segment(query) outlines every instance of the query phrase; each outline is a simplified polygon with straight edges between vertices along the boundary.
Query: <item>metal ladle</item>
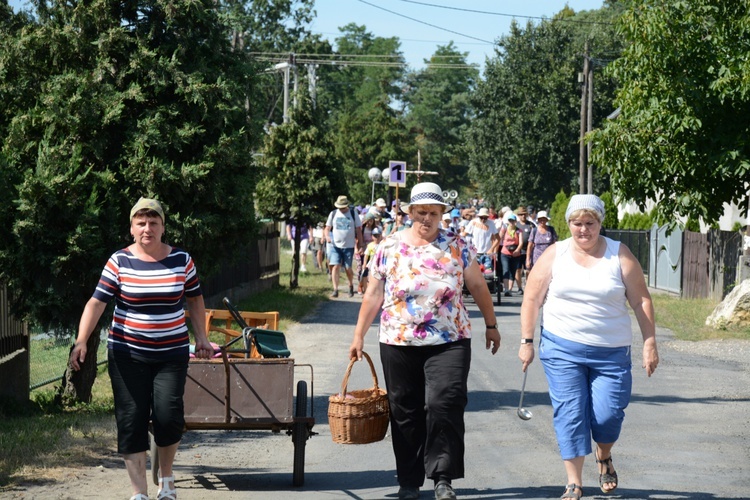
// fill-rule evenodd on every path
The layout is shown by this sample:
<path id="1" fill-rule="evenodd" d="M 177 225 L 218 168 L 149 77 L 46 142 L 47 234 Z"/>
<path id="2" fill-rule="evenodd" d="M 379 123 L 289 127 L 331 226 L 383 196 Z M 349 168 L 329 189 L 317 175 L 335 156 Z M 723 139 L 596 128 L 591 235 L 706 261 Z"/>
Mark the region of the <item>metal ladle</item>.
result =
<path id="1" fill-rule="evenodd" d="M 520 397 L 519 405 L 517 410 L 517 414 L 520 419 L 525 420 L 530 420 L 533 416 L 532 412 L 527 409 L 523 408 L 523 402 L 526 382 L 528 371 L 527 369 L 524 373 L 521 392 Z"/>

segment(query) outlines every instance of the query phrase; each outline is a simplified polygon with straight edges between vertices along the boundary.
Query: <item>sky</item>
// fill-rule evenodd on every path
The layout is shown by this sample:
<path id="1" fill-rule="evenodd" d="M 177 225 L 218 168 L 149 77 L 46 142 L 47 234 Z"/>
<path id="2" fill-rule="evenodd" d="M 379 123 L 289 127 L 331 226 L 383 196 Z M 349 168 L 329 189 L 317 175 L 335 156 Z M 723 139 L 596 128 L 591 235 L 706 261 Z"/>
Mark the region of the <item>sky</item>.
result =
<path id="1" fill-rule="evenodd" d="M 340 33 L 338 28 L 352 22 L 366 27 L 373 35 L 383 37 L 397 37 L 402 41 L 401 49 L 411 69 L 420 69 L 424 67 L 424 59 L 428 59 L 439 45 L 446 45 L 452 40 L 459 51 L 468 53 L 467 61 L 484 67 L 485 58 L 494 56 L 493 41 L 506 34 L 513 18 L 524 26 L 529 19 L 538 23 L 543 18 L 550 18 L 567 5 L 576 12 L 601 8 L 604 0 L 315 0 L 317 15 L 311 26 L 312 31 L 333 42 Z M 26 0 L 8 0 L 15 10 L 26 4 Z"/>
<path id="2" fill-rule="evenodd" d="M 467 62 L 477 64 L 483 69 L 485 58 L 494 56 L 493 42 L 500 37 L 507 34 L 513 18 L 524 27 L 529 19 L 538 24 L 542 18 L 550 18 L 564 8 L 566 4 L 576 12 L 599 9 L 603 6 L 603 0 L 315 0 L 317 15 L 311 26 L 312 31 L 332 41 L 340 34 L 338 28 L 352 22 L 366 27 L 374 36 L 389 37 L 397 36 L 402 42 L 401 49 L 406 61 L 412 69 L 424 68 L 424 59 L 429 59 L 439 45 L 447 45 L 451 40 L 459 51 L 468 53 Z"/>

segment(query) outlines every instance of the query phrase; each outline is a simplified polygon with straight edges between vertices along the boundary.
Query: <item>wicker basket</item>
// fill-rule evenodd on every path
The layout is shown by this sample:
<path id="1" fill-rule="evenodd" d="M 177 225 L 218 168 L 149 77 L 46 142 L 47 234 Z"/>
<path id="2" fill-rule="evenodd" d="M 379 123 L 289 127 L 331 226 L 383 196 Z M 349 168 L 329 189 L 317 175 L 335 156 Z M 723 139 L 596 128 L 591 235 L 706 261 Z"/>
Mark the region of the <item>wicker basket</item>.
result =
<path id="1" fill-rule="evenodd" d="M 356 359 L 352 359 L 349 364 L 344 377 L 340 394 L 329 397 L 328 416 L 332 439 L 335 443 L 350 444 L 363 444 L 381 441 L 385 436 L 389 421 L 389 406 L 386 391 L 378 387 L 378 380 L 373 363 L 369 355 L 363 352 L 363 356 L 369 363 L 373 379 L 374 387 L 364 390 L 347 391 L 348 380 Z"/>

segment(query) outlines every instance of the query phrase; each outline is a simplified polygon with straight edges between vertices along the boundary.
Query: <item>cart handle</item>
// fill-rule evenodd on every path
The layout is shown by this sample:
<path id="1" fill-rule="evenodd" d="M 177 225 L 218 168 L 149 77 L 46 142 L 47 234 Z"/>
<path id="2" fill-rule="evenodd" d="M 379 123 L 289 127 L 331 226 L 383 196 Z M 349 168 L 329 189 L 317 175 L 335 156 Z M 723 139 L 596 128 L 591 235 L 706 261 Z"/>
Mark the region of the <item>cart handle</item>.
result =
<path id="1" fill-rule="evenodd" d="M 242 317 L 239 311 L 231 302 L 228 297 L 224 297 L 223 302 L 231 314 L 243 330 L 249 327 L 245 321 Z"/>

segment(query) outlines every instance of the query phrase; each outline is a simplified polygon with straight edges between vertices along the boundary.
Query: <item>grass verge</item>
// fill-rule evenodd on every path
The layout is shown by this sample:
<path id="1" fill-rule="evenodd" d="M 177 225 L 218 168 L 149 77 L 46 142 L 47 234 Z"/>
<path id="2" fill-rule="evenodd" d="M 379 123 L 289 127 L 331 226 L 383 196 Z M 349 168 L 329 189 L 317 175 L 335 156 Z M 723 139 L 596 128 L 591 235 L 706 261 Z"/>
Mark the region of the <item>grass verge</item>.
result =
<path id="1" fill-rule="evenodd" d="M 32 391 L 30 402 L 26 405 L 0 404 L 0 492 L 10 490 L 22 482 L 54 479 L 57 469 L 96 465 L 108 460 L 120 461 L 115 452 L 116 436 L 111 388 L 106 365 L 100 367 L 93 389 L 93 403 L 72 408 L 60 408 L 54 404 L 56 388 L 48 386 Z M 286 331 L 315 309 L 319 303 L 327 299 L 331 287 L 326 273 L 314 268 L 310 260 L 309 272 L 299 276 L 299 288 L 289 289 L 291 266 L 290 255 L 283 250 L 280 268 L 280 285 L 236 303 L 239 310 L 264 311 L 277 310 L 280 314 L 280 331 Z M 67 346 L 62 355 L 67 356 Z"/>
<path id="2" fill-rule="evenodd" d="M 729 327 L 720 329 L 716 329 L 705 325 L 705 321 L 717 305 L 715 301 L 708 299 L 681 299 L 677 296 L 666 294 L 653 294 L 652 298 L 654 305 L 657 325 L 671 330 L 677 339 L 693 341 L 716 339 L 739 339 L 750 340 L 750 328 Z"/>

